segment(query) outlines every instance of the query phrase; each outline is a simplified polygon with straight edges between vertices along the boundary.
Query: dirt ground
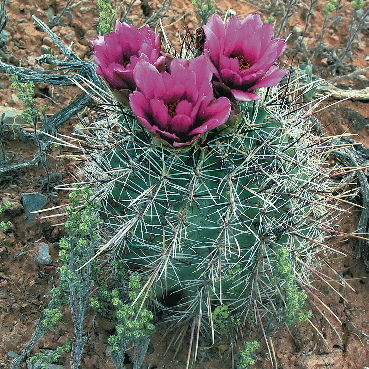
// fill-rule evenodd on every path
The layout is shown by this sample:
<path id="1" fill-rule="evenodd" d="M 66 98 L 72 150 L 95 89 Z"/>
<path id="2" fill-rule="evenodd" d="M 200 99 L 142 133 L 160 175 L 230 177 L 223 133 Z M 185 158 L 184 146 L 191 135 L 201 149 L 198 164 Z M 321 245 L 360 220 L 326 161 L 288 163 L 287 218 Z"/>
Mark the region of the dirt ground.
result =
<path id="1" fill-rule="evenodd" d="M 0 368 L 8 368 L 15 353 L 19 353 L 30 338 L 40 313 L 50 299 L 49 290 L 57 283 L 58 249 L 54 244 L 64 235 L 63 216 L 46 217 L 43 213 L 32 224 L 27 219 L 21 199 L 23 194 L 37 192 L 47 196 L 47 208 L 67 203 L 67 193 L 45 186 L 51 177 L 53 185 L 75 181 L 75 160 L 69 156 L 67 150 L 61 147 L 50 150 L 46 166 L 31 167 L 8 173 L 0 179 L 0 202 L 10 201 L 15 205 L 0 216 L 0 221 L 12 221 L 13 229 L 5 233 L 0 230 Z M 284 327 L 267 339 L 256 352 L 256 363 L 252 368 L 351 369 L 364 369 L 369 366 L 369 275 L 362 261 L 357 256 L 357 243 L 353 237 L 337 237 L 331 241 L 334 248 L 339 251 L 326 260 L 322 272 L 327 276 L 326 281 L 316 280 L 316 298 L 311 298 L 309 308 L 315 313 L 310 323 L 300 323 L 288 328 Z M 35 15 L 46 22 L 61 14 L 60 22 L 52 30 L 83 59 L 91 59 L 91 45 L 89 40 L 97 35 L 98 12 L 96 2 L 84 1 L 74 2 L 71 12 L 62 13 L 66 1 L 48 0 L 19 0 L 5 2 L 9 20 L 5 29 L 9 36 L 0 58 L 8 64 L 37 68 L 36 58 L 54 46 L 50 38 L 34 26 L 31 15 Z M 369 148 L 369 115 L 368 102 L 354 98 L 326 108 L 317 114 L 328 135 L 350 133 L 353 139 Z M 144 368 L 171 369 L 184 368 L 187 360 L 187 347 L 185 341 L 178 352 L 173 348 L 165 351 L 174 333 L 167 333 L 167 326 L 162 324 L 154 331 Z M 82 368 L 113 368 L 106 341 L 112 330 L 111 323 L 91 314 L 88 318 L 88 338 Z M 185 34 L 185 25 L 193 32 L 199 25 L 190 0 L 173 0 L 168 16 L 162 21 L 168 36 L 174 39 Z M 38 83 L 35 97 L 38 106 L 48 106 L 47 114 L 52 114 L 68 104 L 79 92 L 77 87 L 55 87 Z M 197 369 L 230 369 L 232 365 L 231 347 L 226 343 L 219 343 L 212 347 L 200 346 Z M 21 136 L 18 128 L 5 132 L 2 149 L 13 162 L 31 160 L 35 151 L 35 143 Z M 341 21 L 326 32 L 324 41 L 331 47 L 343 48 L 351 19 L 349 1 L 341 1 Z M 237 0 L 216 1 L 219 11 L 234 10 L 240 18 L 254 11 L 268 16 L 267 5 Z M 369 22 L 360 31 L 358 41 L 354 47 L 356 54 L 347 64 L 360 68 L 368 68 L 369 42 Z M 295 34 L 304 28 L 308 6 L 297 0 L 296 10 L 288 20 L 289 25 L 282 33 L 283 38 L 290 35 L 289 46 L 293 48 Z M 305 44 L 311 49 L 321 35 L 324 1 L 317 1 L 306 34 Z M 72 338 L 71 323 L 65 322 L 39 342 L 38 349 L 52 349 Z M 11 87 L 8 76 L 0 72 L 0 106 L 23 109 L 23 104 Z M 339 75 L 329 68 L 329 57 L 315 53 L 312 57 L 317 72 L 329 80 Z M 346 212 L 341 227 L 342 232 L 354 232 L 358 218 L 358 209 L 352 208 L 350 212 Z M 336 85 L 343 89 L 362 89 L 369 86 L 368 80 L 342 78 Z M 35 260 L 40 243 L 48 243 L 53 262 L 48 265 L 40 265 Z M 134 22 L 139 25 L 145 20 L 139 1 L 135 1 L 132 13 Z M 287 54 L 282 61 L 286 65 L 295 65 L 304 56 Z M 62 125 L 61 132 L 68 135 L 79 121 L 75 118 Z M 337 103 L 337 99 L 327 99 L 326 105 Z M 67 368 L 69 361 L 64 359 L 59 363 Z M 46 214 L 62 214 L 60 209 Z M 148 0 L 148 5 L 155 9 L 155 4 Z"/>

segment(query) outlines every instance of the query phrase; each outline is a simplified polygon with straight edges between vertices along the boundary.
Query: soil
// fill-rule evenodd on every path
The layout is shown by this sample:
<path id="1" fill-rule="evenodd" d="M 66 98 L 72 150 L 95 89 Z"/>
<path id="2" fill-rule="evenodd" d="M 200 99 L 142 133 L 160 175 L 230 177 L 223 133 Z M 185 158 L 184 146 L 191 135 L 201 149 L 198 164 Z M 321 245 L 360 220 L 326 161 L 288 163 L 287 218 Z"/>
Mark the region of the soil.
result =
<path id="1" fill-rule="evenodd" d="M 15 353 L 19 353 L 29 340 L 41 311 L 50 299 L 49 291 L 58 281 L 58 250 L 55 244 L 64 234 L 62 208 L 40 214 L 32 224 L 27 219 L 21 199 L 24 193 L 38 192 L 48 196 L 46 207 L 56 207 L 68 202 L 67 192 L 54 189 L 56 184 L 74 182 L 76 160 L 69 156 L 67 148 L 59 147 L 50 151 L 45 165 L 35 166 L 8 173 L 0 181 L 0 202 L 11 201 L 14 206 L 0 215 L 0 221 L 11 221 L 14 227 L 8 232 L 0 232 L 0 367 L 8 368 Z M 326 283 L 315 277 L 316 295 L 310 299 L 310 308 L 314 313 L 311 323 L 299 323 L 290 327 L 283 327 L 265 340 L 256 352 L 254 368 L 349 369 L 364 369 L 369 366 L 369 275 L 362 260 L 357 257 L 357 243 L 353 237 L 338 237 L 331 241 L 334 248 L 342 251 L 328 258 L 322 271 L 326 276 Z M 58 55 L 49 37 L 34 26 L 31 15 L 35 15 L 47 23 L 54 16 L 62 14 L 66 1 L 46 0 L 20 0 L 6 2 L 6 10 L 9 18 L 6 29 L 10 36 L 0 55 L 3 62 L 36 69 L 36 58 L 50 47 Z M 345 61 L 348 69 L 336 71 L 330 67 L 330 56 L 335 49 L 343 49 L 351 20 L 351 9 L 348 1 L 341 1 L 340 22 L 327 29 L 323 39 L 332 53 L 310 54 L 316 72 L 328 79 L 349 73 L 354 68 L 366 68 L 369 51 L 367 22 L 358 34 L 358 39 L 353 48 L 353 58 Z M 317 114 L 327 135 L 350 134 L 353 139 L 369 148 L 369 115 L 368 102 L 351 100 L 328 106 L 338 101 L 328 99 L 325 103 L 328 107 Z M 64 14 L 53 31 L 83 59 L 91 60 L 91 46 L 89 40 L 97 36 L 98 13 L 97 6 L 88 1 L 78 1 L 72 9 Z M 147 368 L 167 369 L 184 368 L 187 360 L 187 342 L 185 337 L 182 344 L 176 343 L 167 351 L 173 333 L 167 333 L 167 325 L 159 325 L 153 335 L 145 364 Z M 112 330 L 111 323 L 92 314 L 88 318 L 88 340 L 81 368 L 113 368 L 106 341 Z M 199 27 L 199 21 L 189 0 L 174 0 L 163 23 L 166 33 L 174 41 Z M 77 87 L 53 87 L 41 83 L 36 86 L 36 102 L 38 106 L 48 106 L 47 114 L 52 114 L 68 104 L 79 92 Z M 196 369 L 230 369 L 232 365 L 232 346 L 227 342 L 218 342 L 211 347 L 201 343 Z M 298 3 L 281 36 L 290 35 L 289 45 L 292 51 L 285 56 L 281 63 L 287 66 L 305 62 L 303 53 L 294 52 L 295 36 L 304 28 L 309 6 Z M 8 160 L 18 162 L 31 160 L 36 149 L 36 143 L 21 136 L 16 128 L 4 133 L 3 148 Z M 223 13 L 228 9 L 234 10 L 240 18 L 252 12 L 258 12 L 266 16 L 271 9 L 261 3 L 231 0 L 217 1 L 217 8 Z M 324 1 L 316 1 L 304 42 L 308 49 L 316 46 L 322 30 Z M 72 338 L 72 325 L 66 321 L 55 330 L 43 338 L 35 350 L 52 349 Z M 20 109 L 25 108 L 10 85 L 9 76 L 0 73 L 0 105 Z M 346 212 L 340 230 L 349 233 L 355 231 L 358 217 L 358 207 Z M 35 259 L 40 243 L 47 243 L 51 248 L 52 264 L 39 265 Z M 365 78 L 353 79 L 341 78 L 338 86 L 344 89 L 361 89 L 369 85 Z M 132 11 L 134 24 L 141 25 L 145 19 L 139 1 L 135 1 Z M 59 131 L 69 135 L 79 120 L 75 118 L 63 124 Z M 256 331 L 251 327 L 245 327 L 243 335 L 248 337 L 249 333 Z M 68 360 L 63 357 L 60 363 L 68 368 Z M 155 9 L 157 3 L 149 1 L 149 8 Z M 275 2 L 281 8 L 284 3 Z"/>

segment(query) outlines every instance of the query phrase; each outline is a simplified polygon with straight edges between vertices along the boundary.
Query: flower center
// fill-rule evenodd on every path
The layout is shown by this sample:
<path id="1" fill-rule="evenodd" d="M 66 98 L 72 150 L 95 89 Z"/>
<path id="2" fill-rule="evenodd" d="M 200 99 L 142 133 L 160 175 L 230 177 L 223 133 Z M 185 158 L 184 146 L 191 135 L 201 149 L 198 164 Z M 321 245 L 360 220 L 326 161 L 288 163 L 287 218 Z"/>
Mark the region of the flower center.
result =
<path id="1" fill-rule="evenodd" d="M 130 62 L 130 57 L 124 55 L 123 57 L 122 64 L 125 68 Z"/>
<path id="2" fill-rule="evenodd" d="M 249 62 L 247 62 L 245 58 L 241 55 L 238 55 L 234 57 L 234 58 L 238 59 L 239 63 L 239 70 L 242 71 L 246 69 L 250 68 L 250 65 L 251 66 Z"/>
<path id="3" fill-rule="evenodd" d="M 176 108 L 178 104 L 181 100 L 180 98 L 179 100 L 177 100 L 171 103 L 165 105 L 168 107 L 168 114 L 173 118 L 176 114 Z"/>

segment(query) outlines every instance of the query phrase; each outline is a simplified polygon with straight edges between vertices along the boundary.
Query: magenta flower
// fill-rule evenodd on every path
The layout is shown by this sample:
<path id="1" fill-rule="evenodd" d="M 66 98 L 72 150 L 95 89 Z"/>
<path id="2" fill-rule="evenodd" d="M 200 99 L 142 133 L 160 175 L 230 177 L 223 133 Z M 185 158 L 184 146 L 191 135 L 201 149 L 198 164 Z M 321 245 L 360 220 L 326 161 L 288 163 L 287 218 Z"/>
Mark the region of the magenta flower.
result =
<path id="1" fill-rule="evenodd" d="M 288 72 L 285 70 L 281 70 L 274 64 L 276 59 L 284 52 L 286 45 L 283 39 L 272 39 L 273 29 L 273 24 L 264 24 L 259 14 L 252 14 L 247 16 L 240 22 L 235 15 L 231 17 L 228 24 L 225 25 L 219 15 L 213 14 L 207 23 L 204 27 L 206 38 L 204 46 L 205 52 L 209 57 L 217 70 L 215 75 L 217 80 L 229 88 L 236 100 L 243 101 L 248 101 L 261 99 L 258 95 L 252 92 L 258 88 L 263 87 L 269 87 L 277 85 L 280 81 Z"/>
<path id="2" fill-rule="evenodd" d="M 119 90 L 126 89 L 134 91 L 136 87 L 133 76 L 133 70 L 139 60 L 145 60 L 161 70 L 165 69 L 165 56 L 161 55 L 160 50 L 160 35 L 157 33 L 153 33 L 147 25 L 139 29 L 131 25 L 117 21 L 116 23 L 115 30 L 108 35 L 103 35 L 91 41 L 94 51 L 94 61 L 98 66 L 96 70 L 97 74 L 102 76 L 112 90 Z"/>
<path id="3" fill-rule="evenodd" d="M 170 65 L 170 72 L 161 73 L 151 64 L 143 60 L 138 62 L 134 71 L 134 77 L 138 89 L 129 96 L 131 109 L 140 123 L 155 136 L 166 142 L 173 147 L 179 147 L 191 144 L 204 133 L 224 124 L 228 119 L 230 112 L 230 102 L 226 97 L 214 98 L 211 81 L 213 75 L 211 62 L 204 55 L 188 61 L 173 59 Z"/>

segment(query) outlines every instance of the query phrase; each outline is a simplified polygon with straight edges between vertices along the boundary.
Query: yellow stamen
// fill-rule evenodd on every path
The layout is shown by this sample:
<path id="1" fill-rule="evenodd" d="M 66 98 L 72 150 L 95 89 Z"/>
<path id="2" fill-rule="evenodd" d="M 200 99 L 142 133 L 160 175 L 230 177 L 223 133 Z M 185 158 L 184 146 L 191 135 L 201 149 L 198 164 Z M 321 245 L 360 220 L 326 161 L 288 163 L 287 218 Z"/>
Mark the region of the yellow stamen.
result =
<path id="1" fill-rule="evenodd" d="M 242 71 L 246 69 L 250 68 L 251 64 L 250 63 L 246 61 L 244 57 L 240 55 L 236 55 L 238 56 L 233 57 L 239 60 L 239 70 Z"/>
<path id="2" fill-rule="evenodd" d="M 168 110 L 168 114 L 172 117 L 174 117 L 176 114 L 176 108 L 178 104 L 181 100 L 176 100 L 178 101 L 175 101 L 169 104 L 167 104 Z"/>

